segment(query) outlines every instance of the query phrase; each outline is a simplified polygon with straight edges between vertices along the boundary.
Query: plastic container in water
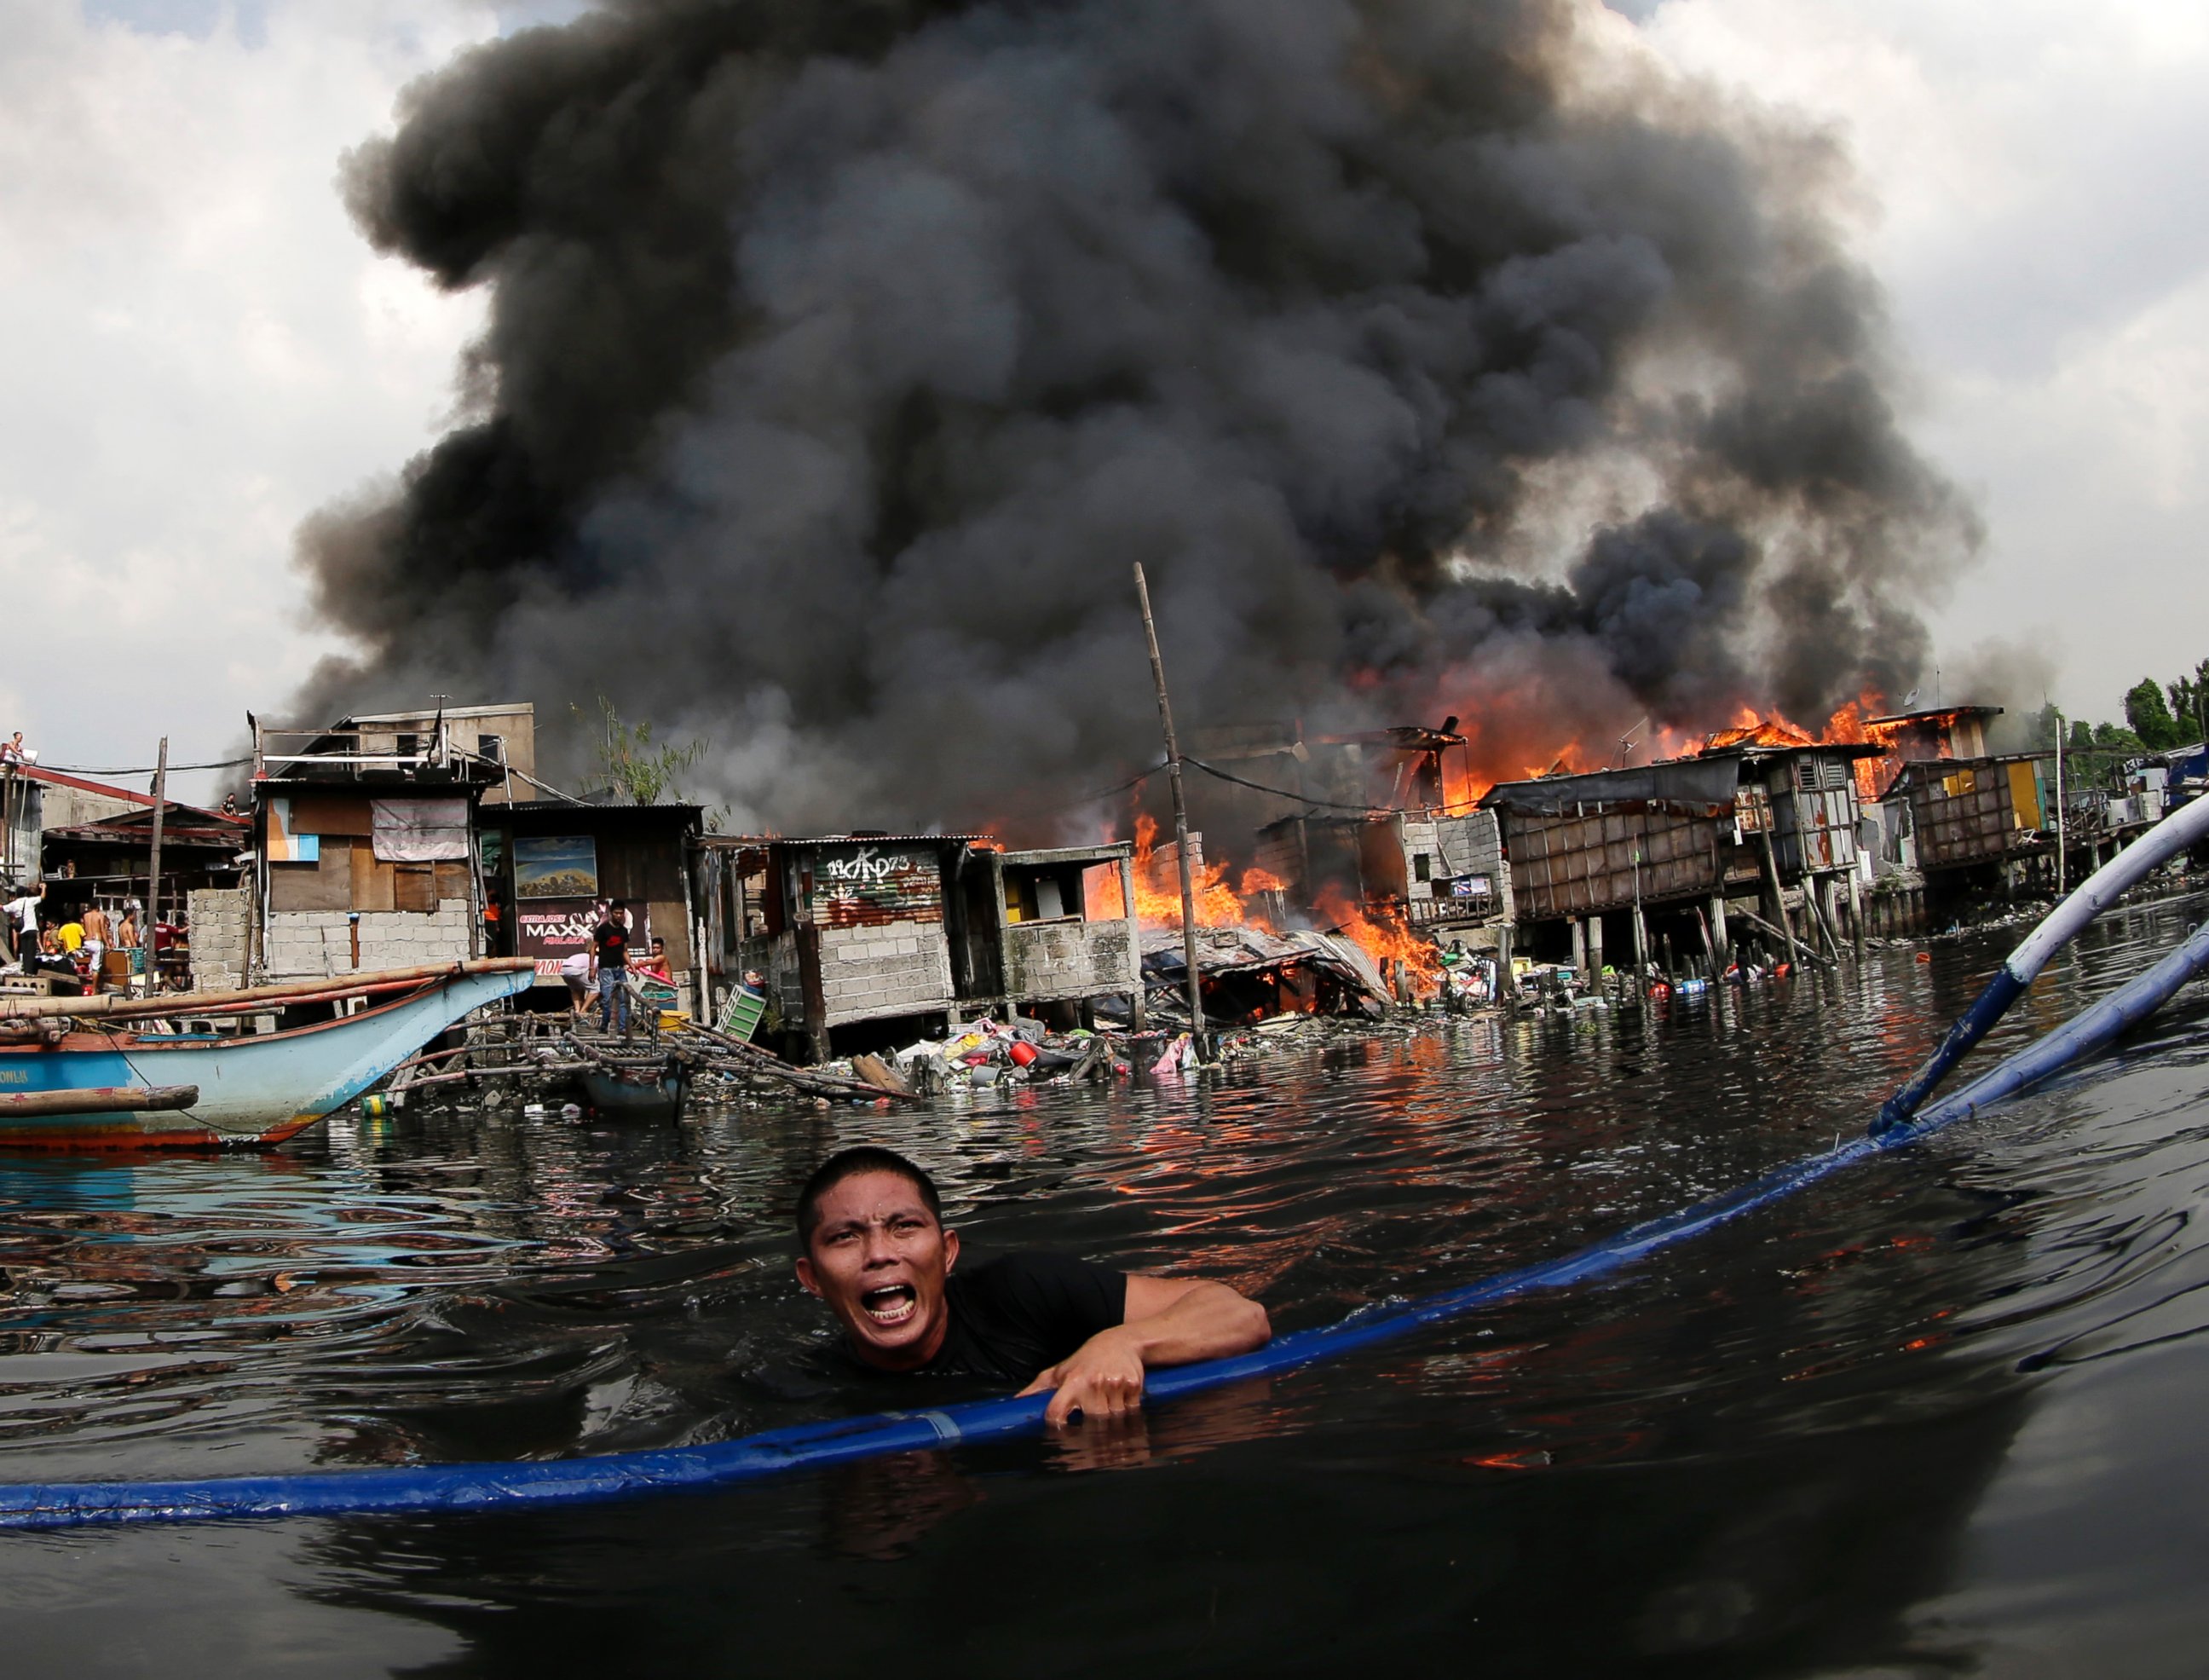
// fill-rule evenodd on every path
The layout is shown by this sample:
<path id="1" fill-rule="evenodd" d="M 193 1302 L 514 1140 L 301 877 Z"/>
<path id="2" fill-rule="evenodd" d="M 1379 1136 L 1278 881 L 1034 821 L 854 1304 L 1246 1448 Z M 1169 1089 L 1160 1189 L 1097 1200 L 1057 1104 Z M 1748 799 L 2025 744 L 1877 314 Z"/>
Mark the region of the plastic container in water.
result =
<path id="1" fill-rule="evenodd" d="M 379 1118 L 387 1117 L 391 1111 L 391 1100 L 383 1094 L 371 1094 L 362 1098 L 359 1105 L 362 1116 L 366 1118 Z"/>
<path id="2" fill-rule="evenodd" d="M 1023 1039 L 1015 1039 L 1009 1047 L 1009 1055 L 1014 1063 L 1023 1068 L 1030 1066 L 1037 1060 L 1038 1052 L 1033 1045 Z"/>

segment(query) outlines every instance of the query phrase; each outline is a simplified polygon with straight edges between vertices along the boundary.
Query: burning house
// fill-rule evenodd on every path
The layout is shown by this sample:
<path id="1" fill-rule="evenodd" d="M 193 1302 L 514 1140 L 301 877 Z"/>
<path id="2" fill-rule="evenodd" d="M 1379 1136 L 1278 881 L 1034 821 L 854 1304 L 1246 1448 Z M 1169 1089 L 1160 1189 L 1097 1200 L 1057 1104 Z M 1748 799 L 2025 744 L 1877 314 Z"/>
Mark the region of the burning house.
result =
<path id="1" fill-rule="evenodd" d="M 1448 788 L 1469 782 L 1468 742 L 1453 715 L 1436 729 L 1417 726 L 1306 738 L 1298 731 L 1253 727 L 1212 734 L 1203 750 L 1247 763 L 1266 760 L 1281 797 L 1302 800 L 1305 810 L 1268 822 L 1256 831 L 1255 882 L 1269 898 L 1270 919 L 1337 924 L 1376 922 L 1482 944 L 1496 944 L 1513 918 L 1511 888 L 1496 818 L 1490 813 L 1452 807 Z"/>
<path id="2" fill-rule="evenodd" d="M 1512 885 L 1496 814 L 1484 810 L 1459 814 L 1427 810 L 1376 810 L 1363 816 L 1301 814 L 1279 819 L 1257 831 L 1259 869 L 1281 882 L 1284 899 L 1323 921 L 1340 921 L 1348 908 L 1442 936 L 1473 936 L 1469 942 L 1492 944 L 1514 918 Z"/>
<path id="3" fill-rule="evenodd" d="M 1696 756 L 1639 767 L 1499 784 L 1481 802 L 1500 821 L 1518 929 L 1526 942 L 1570 948 L 1575 963 L 1599 969 L 1607 942 L 1646 961 L 1658 954 L 1655 941 L 1678 933 L 1686 947 L 1719 958 L 1730 942 L 1729 913 L 1815 942 L 1837 939 L 1845 901 L 1852 919 L 1861 915 L 1856 761 L 1877 754 L 1875 745 L 1812 743 L 1797 733 L 1765 726 L 1720 732 Z M 1661 914 L 1674 924 L 1652 935 L 1652 919 Z"/>

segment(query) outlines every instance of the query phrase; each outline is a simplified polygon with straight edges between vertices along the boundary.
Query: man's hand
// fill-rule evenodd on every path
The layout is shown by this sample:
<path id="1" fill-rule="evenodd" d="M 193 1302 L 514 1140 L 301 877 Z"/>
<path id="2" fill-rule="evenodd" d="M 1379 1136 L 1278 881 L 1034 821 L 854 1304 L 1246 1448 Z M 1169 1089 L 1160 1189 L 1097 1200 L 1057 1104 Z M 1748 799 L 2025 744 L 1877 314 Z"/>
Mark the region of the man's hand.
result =
<path id="1" fill-rule="evenodd" d="M 1086 1418 L 1120 1418 L 1140 1406 L 1147 1365 L 1174 1365 L 1249 1352 L 1265 1344 L 1272 1334 L 1265 1310 L 1224 1284 L 1132 1274 L 1127 1280 L 1126 1322 L 1093 1335 L 1068 1358 L 1042 1372 L 1021 1393 L 1023 1396 L 1056 1390 L 1044 1416 L 1047 1426 L 1063 1427 L 1076 1410 Z"/>
<path id="2" fill-rule="evenodd" d="M 1047 1427 L 1063 1428 L 1078 1410 L 1086 1419 L 1117 1419 L 1139 1408 L 1145 1380 L 1142 1335 L 1127 1324 L 1098 1332 L 1068 1358 L 1038 1374 L 1021 1393 L 1021 1396 L 1055 1391 L 1044 1414 Z"/>

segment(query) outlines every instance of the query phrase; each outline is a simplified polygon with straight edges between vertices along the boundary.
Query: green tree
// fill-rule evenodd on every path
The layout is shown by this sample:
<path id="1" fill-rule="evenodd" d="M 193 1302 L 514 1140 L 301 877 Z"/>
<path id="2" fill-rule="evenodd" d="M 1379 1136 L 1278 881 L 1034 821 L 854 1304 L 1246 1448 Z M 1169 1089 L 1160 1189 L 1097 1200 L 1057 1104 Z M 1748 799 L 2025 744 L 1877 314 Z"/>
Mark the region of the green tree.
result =
<path id="1" fill-rule="evenodd" d="M 2146 749 L 2140 737 L 2129 729 L 2121 728 L 2106 721 L 2094 726 L 2093 749 L 2099 752 L 2137 755 Z"/>
<path id="2" fill-rule="evenodd" d="M 680 773 L 701 762 L 709 749 L 707 741 L 697 738 L 683 746 L 653 744 L 653 726 L 647 720 L 631 724 L 623 720 L 611 700 L 602 694 L 597 696 L 603 726 L 601 738 L 593 745 L 599 768 L 609 787 L 637 805 L 657 804 L 665 798 L 679 803 L 684 798 L 677 780 Z M 586 718 L 581 708 L 570 707 L 579 719 Z"/>
<path id="3" fill-rule="evenodd" d="M 2144 677 L 2124 695 L 2124 708 L 2127 720 L 2136 737 L 2149 750 L 2158 750 L 2180 744 L 2181 728 L 2173 718 L 2164 688 L 2152 678 Z"/>
<path id="4" fill-rule="evenodd" d="M 2170 708 L 2181 736 L 2177 744 L 2189 744 L 2209 736 L 2209 658 L 2201 660 L 2191 675 L 2176 679 L 2167 686 Z"/>

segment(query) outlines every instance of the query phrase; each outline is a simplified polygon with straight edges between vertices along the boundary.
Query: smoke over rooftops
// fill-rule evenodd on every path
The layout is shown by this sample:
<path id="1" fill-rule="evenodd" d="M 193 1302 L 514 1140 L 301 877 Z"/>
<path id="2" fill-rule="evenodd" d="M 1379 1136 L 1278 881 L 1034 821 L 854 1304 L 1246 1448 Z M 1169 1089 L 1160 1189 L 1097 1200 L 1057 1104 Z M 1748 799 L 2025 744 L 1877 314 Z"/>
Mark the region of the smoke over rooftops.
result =
<path id="1" fill-rule="evenodd" d="M 1600 8 L 1560 0 L 634 0 L 473 51 L 412 93 L 397 132 L 347 160 L 347 198 L 366 236 L 451 285 L 491 288 L 490 325 L 466 372 L 469 418 L 383 491 L 324 512 L 302 534 L 318 609 L 364 649 L 302 702 L 330 714 L 464 685 L 558 707 L 602 687 L 630 712 L 715 742 L 710 776 L 741 827 L 989 820 L 1038 789 L 1094 787 L 1157 755 L 1128 563 L 1149 568 L 1179 713 L 1194 722 L 1295 715 L 1333 729 L 1502 712 L 1613 735 L 1642 713 L 1683 730 L 1716 726 L 1744 702 L 1815 717 L 1863 688 L 1908 688 L 1925 644 L 1912 605 L 1977 543 L 1973 515 L 1898 431 L 1877 298 L 1828 220 L 1844 176 L 1824 144 L 1658 73 Z"/>

